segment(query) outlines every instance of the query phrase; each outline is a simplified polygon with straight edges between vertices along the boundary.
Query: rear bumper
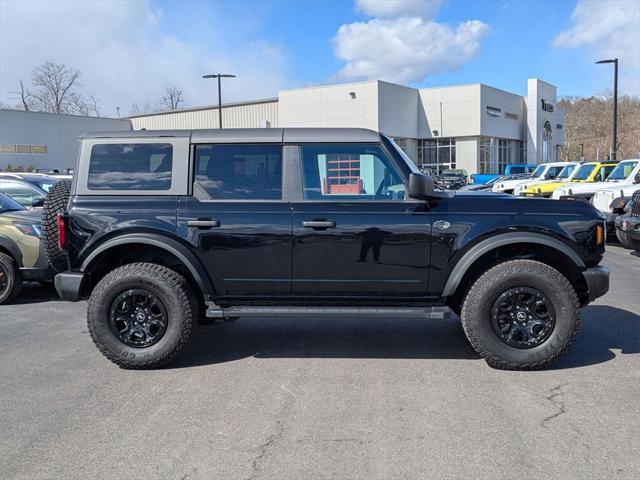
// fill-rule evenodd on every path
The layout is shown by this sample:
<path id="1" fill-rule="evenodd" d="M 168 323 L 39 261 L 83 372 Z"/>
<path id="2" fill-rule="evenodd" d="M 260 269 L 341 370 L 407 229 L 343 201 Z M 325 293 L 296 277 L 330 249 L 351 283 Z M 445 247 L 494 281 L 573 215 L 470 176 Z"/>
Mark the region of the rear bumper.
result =
<path id="1" fill-rule="evenodd" d="M 80 299 L 82 290 L 83 283 L 86 277 L 86 274 L 77 272 L 65 272 L 56 275 L 54 278 L 54 284 L 57 292 L 61 299 L 69 301 L 77 301 Z"/>
<path id="2" fill-rule="evenodd" d="M 602 266 L 597 266 L 597 267 L 586 269 L 583 273 L 588 289 L 588 301 L 590 302 L 606 294 L 609 289 L 609 283 L 610 271 L 608 267 Z"/>

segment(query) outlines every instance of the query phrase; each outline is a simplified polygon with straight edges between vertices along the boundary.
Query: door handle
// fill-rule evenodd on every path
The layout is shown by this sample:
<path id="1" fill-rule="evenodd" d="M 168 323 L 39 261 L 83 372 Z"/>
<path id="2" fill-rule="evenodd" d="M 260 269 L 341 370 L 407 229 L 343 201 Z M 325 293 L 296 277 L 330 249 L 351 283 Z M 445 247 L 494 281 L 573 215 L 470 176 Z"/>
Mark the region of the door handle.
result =
<path id="1" fill-rule="evenodd" d="M 303 221 L 302 224 L 303 227 L 308 228 L 318 229 L 335 228 L 336 226 L 336 222 L 334 221 L 318 220 L 314 220 L 312 221 Z"/>
<path id="2" fill-rule="evenodd" d="M 207 229 L 211 228 L 220 227 L 220 221 L 213 219 L 199 219 L 195 220 L 187 220 L 187 227 L 196 227 L 200 229 Z"/>

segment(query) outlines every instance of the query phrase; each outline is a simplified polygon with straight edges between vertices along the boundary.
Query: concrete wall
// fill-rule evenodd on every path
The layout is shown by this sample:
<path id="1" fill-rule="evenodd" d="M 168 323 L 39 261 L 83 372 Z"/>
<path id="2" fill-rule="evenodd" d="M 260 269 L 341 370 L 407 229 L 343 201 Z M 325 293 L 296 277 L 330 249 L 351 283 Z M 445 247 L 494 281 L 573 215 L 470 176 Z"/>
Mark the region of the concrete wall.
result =
<path id="1" fill-rule="evenodd" d="M 190 129 L 219 128 L 219 115 L 217 107 L 202 108 L 129 117 L 134 129 L 138 130 L 144 128 L 148 130 L 158 129 L 162 130 L 177 129 Z M 223 128 L 251 128 L 278 127 L 278 99 L 270 99 L 265 101 L 253 102 L 245 102 L 234 104 L 223 105 L 222 112 Z"/>
<path id="2" fill-rule="evenodd" d="M 378 123 L 379 131 L 393 137 L 398 137 L 411 139 L 415 139 L 419 137 L 419 93 L 416 89 L 381 81 L 378 84 Z"/>
<path id="3" fill-rule="evenodd" d="M 481 126 L 481 135 L 484 136 L 518 140 L 525 140 L 525 130 L 524 126 L 526 121 L 525 103 L 522 96 L 480 84 L 481 99 L 480 104 Z M 492 106 L 493 110 L 487 108 Z M 498 108 L 499 112 L 494 109 Z M 492 114 L 488 113 L 491 110 Z"/>
<path id="4" fill-rule="evenodd" d="M 464 137 L 456 139 L 456 169 L 465 169 L 469 174 L 477 172 L 479 159 L 479 141 L 478 137 Z"/>
<path id="5" fill-rule="evenodd" d="M 526 121 L 527 161 L 530 163 L 541 163 L 543 160 L 543 137 L 545 121 L 549 121 L 551 125 L 552 133 L 550 161 L 555 161 L 560 160 L 555 157 L 556 145 L 564 145 L 564 112 L 557 107 L 557 100 L 556 87 L 536 78 L 528 79 L 527 88 L 527 95 L 525 98 L 526 112 L 527 116 Z M 542 99 L 547 104 L 552 105 L 554 111 L 550 112 L 543 110 L 542 103 Z M 558 124 L 562 125 L 562 128 L 557 128 Z"/>
<path id="6" fill-rule="evenodd" d="M 378 130 L 379 125 L 378 108 L 378 81 L 365 82 L 286 90 L 279 92 L 278 115 L 280 127 L 360 127 Z"/>
<path id="7" fill-rule="evenodd" d="M 83 133 L 120 130 L 131 130 L 131 123 L 127 120 L 78 116 L 72 115 L 17 111 L 13 110 L 0 110 L 0 144 L 39 145 L 45 145 L 47 154 L 34 154 L 0 153 L 0 170 L 6 169 L 7 165 L 22 166 L 26 169 L 31 166 L 37 169 L 56 169 L 63 171 L 68 168 L 74 168 L 76 161 L 76 140 Z"/>
<path id="8" fill-rule="evenodd" d="M 481 99 L 481 88 L 480 84 L 437 88 L 419 89 L 419 110 L 420 114 L 419 137 L 424 138 L 434 138 L 433 130 L 437 130 L 439 137 L 473 136 L 480 135 L 481 129 L 480 107 Z"/>

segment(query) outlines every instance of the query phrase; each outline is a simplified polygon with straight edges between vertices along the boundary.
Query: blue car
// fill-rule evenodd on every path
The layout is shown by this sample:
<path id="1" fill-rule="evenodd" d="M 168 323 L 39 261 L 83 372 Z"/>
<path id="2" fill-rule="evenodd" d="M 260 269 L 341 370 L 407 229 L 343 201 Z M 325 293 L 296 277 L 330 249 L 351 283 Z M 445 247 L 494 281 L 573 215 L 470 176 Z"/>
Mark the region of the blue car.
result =
<path id="1" fill-rule="evenodd" d="M 470 183 L 475 184 L 485 184 L 491 180 L 503 175 L 522 174 L 527 174 L 533 172 L 538 165 L 536 164 L 511 164 L 506 166 L 504 174 L 497 174 L 499 173 L 491 174 L 472 174 L 471 176 Z"/>

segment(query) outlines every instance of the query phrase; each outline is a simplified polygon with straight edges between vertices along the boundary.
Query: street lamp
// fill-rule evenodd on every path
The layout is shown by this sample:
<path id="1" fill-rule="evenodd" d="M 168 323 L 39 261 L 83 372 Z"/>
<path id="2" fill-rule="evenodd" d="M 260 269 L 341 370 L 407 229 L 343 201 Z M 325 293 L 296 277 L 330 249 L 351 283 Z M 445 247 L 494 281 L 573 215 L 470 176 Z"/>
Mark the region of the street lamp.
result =
<path id="1" fill-rule="evenodd" d="M 207 79 L 212 78 L 217 78 L 218 82 L 218 96 L 219 104 L 218 102 L 219 112 L 219 128 L 222 128 L 222 121 L 221 98 L 221 78 L 235 78 L 235 75 L 227 74 L 223 74 L 217 73 L 219 74 L 213 74 L 205 75 L 201 78 Z"/>
<path id="2" fill-rule="evenodd" d="M 610 59 L 597 61 L 596 64 L 614 63 L 614 84 L 613 115 L 612 150 L 610 158 L 612 160 L 616 160 L 617 142 L 617 106 L 618 72 L 618 58 Z"/>

